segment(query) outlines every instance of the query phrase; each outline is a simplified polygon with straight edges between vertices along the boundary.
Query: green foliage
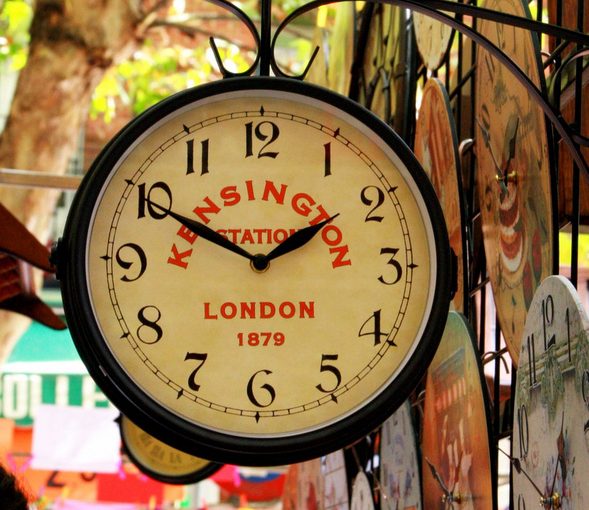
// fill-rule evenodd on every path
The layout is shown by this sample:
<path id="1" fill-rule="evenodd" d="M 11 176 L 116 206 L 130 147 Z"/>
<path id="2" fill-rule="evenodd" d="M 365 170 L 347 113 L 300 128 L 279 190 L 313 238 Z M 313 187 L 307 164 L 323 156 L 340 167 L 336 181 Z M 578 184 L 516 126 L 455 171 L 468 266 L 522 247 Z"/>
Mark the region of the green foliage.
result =
<path id="1" fill-rule="evenodd" d="M 101 117 L 108 123 L 116 113 L 117 104 L 129 105 L 136 116 L 151 106 L 177 92 L 220 77 L 210 54 L 208 47 L 199 47 L 192 49 L 176 46 L 157 48 L 148 40 L 141 49 L 130 59 L 109 70 L 94 92 L 90 113 L 93 118 Z M 218 43 L 220 55 L 228 69 L 238 72 L 246 69 L 250 65 L 234 45 Z"/>
<path id="2" fill-rule="evenodd" d="M 33 10 L 29 2 L 22 0 L 5 0 L 0 11 L 0 62 L 9 62 L 11 66 L 14 70 L 18 70 L 25 66 L 27 56 L 29 39 L 29 29 L 33 14 Z"/>

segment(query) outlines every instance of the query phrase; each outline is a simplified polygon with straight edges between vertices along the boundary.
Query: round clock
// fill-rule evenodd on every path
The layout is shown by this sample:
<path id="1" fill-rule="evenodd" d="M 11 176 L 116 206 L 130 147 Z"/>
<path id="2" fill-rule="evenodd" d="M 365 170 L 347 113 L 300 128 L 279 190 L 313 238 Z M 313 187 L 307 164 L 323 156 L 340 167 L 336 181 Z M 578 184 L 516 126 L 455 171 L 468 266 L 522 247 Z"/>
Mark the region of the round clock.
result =
<path id="1" fill-rule="evenodd" d="M 495 508 L 490 447 L 490 437 L 488 397 L 481 365 L 472 329 L 462 314 L 451 310 L 448 315 L 446 327 L 438 350 L 428 370 L 426 382 L 424 409 L 424 425 L 422 447 L 422 469 L 424 508 L 488 510 Z"/>
<path id="2" fill-rule="evenodd" d="M 295 503 L 297 509 L 318 510 L 322 508 L 324 498 L 323 491 L 323 481 L 321 469 L 321 462 L 320 458 L 315 458 L 310 460 L 297 464 L 297 489 Z"/>
<path id="3" fill-rule="evenodd" d="M 349 502 L 347 476 L 345 460 L 344 450 L 340 449 L 321 457 L 321 475 L 323 482 L 323 510 L 349 510 Z"/>
<path id="4" fill-rule="evenodd" d="M 184 485 L 196 483 L 209 477 L 219 470 L 222 465 L 191 455 L 170 446 L 147 433 L 122 414 L 119 420 L 119 425 L 123 446 L 123 450 L 139 470 L 150 477 L 163 483 Z"/>
<path id="5" fill-rule="evenodd" d="M 411 413 L 411 406 L 408 399 L 393 415 L 384 422 L 381 428 L 380 449 L 379 486 L 381 499 L 381 509 L 407 509 L 422 510 L 421 482 L 416 439 L 416 433 Z"/>
<path id="6" fill-rule="evenodd" d="M 541 506 L 546 509 L 564 509 L 587 508 L 589 504 L 589 488 L 586 482 L 586 475 L 589 469 L 589 318 L 574 287 L 569 280 L 561 276 L 548 276 L 536 290 L 526 320 L 516 384 L 512 441 L 513 481 L 513 499 L 518 508 L 531 508 Z"/>
<path id="7" fill-rule="evenodd" d="M 405 144 L 381 121 L 356 103 L 325 89 L 287 79 L 257 77 L 224 80 L 178 94 L 151 109 L 131 123 L 99 155 L 77 193 L 57 253 L 66 314 L 74 341 L 93 378 L 118 408 L 149 433 L 184 451 L 218 462 L 262 466 L 296 462 L 336 450 L 373 430 L 401 403 L 421 376 L 439 341 L 449 303 L 452 278 L 447 235 L 440 206 L 429 180 Z"/>
<path id="8" fill-rule="evenodd" d="M 416 43 L 423 62 L 428 70 L 433 71 L 437 70 L 442 64 L 450 48 L 454 32 L 451 26 L 445 24 L 425 14 L 417 12 L 412 12 Z"/>
<path id="9" fill-rule="evenodd" d="M 475 99 L 477 182 L 488 274 L 492 285 L 496 307 L 503 335 L 513 361 L 517 365 L 526 313 L 536 288 L 543 279 L 551 273 L 553 265 L 553 211 L 551 191 L 551 171 L 548 136 L 543 111 L 532 99 L 523 85 L 487 51 L 479 47 L 477 53 Z M 539 86 L 543 86 L 537 39 L 533 33 L 481 19 L 479 32 L 495 44 L 521 68 L 531 80 Z M 527 2 L 508 0 L 487 0 L 483 7 L 519 16 L 529 16 Z"/>
<path id="10" fill-rule="evenodd" d="M 352 69 L 352 77 L 350 97 L 367 107 L 392 127 L 405 140 L 409 139 L 412 123 L 415 88 L 415 71 L 416 53 L 414 40 L 407 10 L 398 6 L 368 2 L 363 8 L 358 38 L 356 61 Z"/>
<path id="11" fill-rule="evenodd" d="M 451 248 L 457 258 L 457 284 L 452 303 L 455 310 L 466 314 L 468 301 L 467 258 L 465 208 L 463 196 L 457 133 L 447 91 L 441 81 L 436 78 L 429 78 L 425 84 L 415 129 L 414 153 L 431 180 L 443 209 Z"/>
<path id="12" fill-rule="evenodd" d="M 367 476 L 362 470 L 356 476 L 353 482 L 352 489 L 351 501 L 350 510 L 374 510 L 375 507 L 373 499 L 373 491 Z"/>

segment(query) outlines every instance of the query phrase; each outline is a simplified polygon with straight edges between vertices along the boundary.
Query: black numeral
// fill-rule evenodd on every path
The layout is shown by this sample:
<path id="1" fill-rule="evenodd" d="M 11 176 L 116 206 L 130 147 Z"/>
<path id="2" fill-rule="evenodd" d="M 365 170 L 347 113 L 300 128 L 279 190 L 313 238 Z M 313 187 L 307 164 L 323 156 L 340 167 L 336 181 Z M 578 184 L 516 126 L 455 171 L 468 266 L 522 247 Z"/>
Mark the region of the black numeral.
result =
<path id="1" fill-rule="evenodd" d="M 526 340 L 527 344 L 528 357 L 529 367 L 529 378 L 530 386 L 534 386 L 537 382 L 536 375 L 536 368 L 535 345 L 535 340 L 533 332 L 532 334 L 528 336 Z"/>
<path id="2" fill-rule="evenodd" d="M 367 206 L 373 206 L 368 213 L 365 218 L 365 222 L 372 221 L 381 222 L 385 217 L 375 214 L 375 212 L 384 202 L 385 198 L 385 194 L 379 187 L 375 186 L 367 186 L 363 188 L 360 194 L 360 198 L 363 204 Z M 372 195 L 375 197 L 373 199 L 368 195 Z"/>
<path id="3" fill-rule="evenodd" d="M 278 157 L 278 152 L 270 151 L 266 150 L 272 143 L 276 141 L 279 135 L 279 129 L 277 125 L 270 121 L 262 121 L 254 126 L 253 122 L 249 122 L 245 124 L 246 132 L 246 152 L 245 157 L 249 157 L 254 155 L 254 138 L 261 142 L 265 142 L 258 152 L 257 154 L 257 158 L 267 157 L 274 158 Z"/>
<path id="4" fill-rule="evenodd" d="M 140 309 L 138 313 L 138 318 L 141 323 L 137 330 L 137 336 L 142 343 L 149 344 L 155 344 L 163 337 L 163 331 L 158 323 L 161 317 L 161 313 L 159 309 L 151 304 Z"/>
<path id="5" fill-rule="evenodd" d="M 386 264 L 394 267 L 394 279 L 391 281 L 386 280 L 382 275 L 377 278 L 382 283 L 388 285 L 392 285 L 396 283 L 401 279 L 403 271 L 401 265 L 395 258 L 395 257 L 399 250 L 398 248 L 392 248 L 384 247 L 386 248 L 381 248 L 380 253 L 381 255 L 386 254 L 392 255 Z"/>
<path id="6" fill-rule="evenodd" d="M 322 356 L 320 368 L 320 372 L 328 372 L 332 374 L 335 378 L 334 385 L 333 383 L 331 387 L 325 388 L 323 383 L 316 385 L 316 388 L 320 391 L 326 393 L 331 393 L 337 389 L 341 383 L 342 378 L 341 373 L 338 368 L 334 365 L 325 362 L 331 361 L 335 361 L 339 358 L 337 354 L 322 354 Z"/>
<path id="7" fill-rule="evenodd" d="M 126 270 L 131 269 L 137 261 L 139 264 L 138 269 L 134 277 L 123 275 L 120 279 L 125 282 L 132 282 L 138 280 L 145 272 L 147 265 L 147 261 L 145 253 L 141 247 L 134 243 L 127 243 L 120 246 L 115 255 L 116 260 L 120 267 Z M 127 253 L 130 249 L 135 254 L 134 258 L 135 260 L 130 260 L 124 256 L 126 251 Z"/>
<path id="8" fill-rule="evenodd" d="M 184 361 L 193 360 L 199 362 L 194 370 L 190 374 L 188 378 L 188 385 L 191 389 L 195 391 L 199 391 L 201 385 L 196 382 L 196 376 L 198 372 L 204 364 L 206 360 L 208 355 L 204 353 L 187 352 Z"/>
<path id="9" fill-rule="evenodd" d="M 526 504 L 523 495 L 519 494 L 517 498 L 517 510 L 526 510 Z"/>
<path id="10" fill-rule="evenodd" d="M 166 217 L 171 209 L 172 205 L 172 194 L 168 185 L 165 182 L 157 181 L 147 191 L 145 183 L 140 184 L 138 187 L 139 198 L 138 196 L 138 218 L 142 218 L 146 216 L 146 212 L 152 219 L 162 219 Z"/>
<path id="11" fill-rule="evenodd" d="M 200 175 L 203 175 L 209 173 L 209 139 L 205 139 L 200 142 L 201 149 L 200 168 Z M 195 173 L 194 138 L 186 141 L 187 152 L 186 167 L 186 175 Z"/>
<path id="12" fill-rule="evenodd" d="M 247 388 L 247 395 L 249 399 L 255 406 L 263 408 L 271 405 L 274 401 L 276 397 L 276 393 L 274 389 L 270 384 L 266 383 L 256 387 L 254 386 L 256 377 L 261 374 L 268 375 L 272 374 L 272 371 L 263 369 L 265 370 L 260 370 L 253 374 L 248 383 Z M 264 397 L 267 403 L 262 403 L 258 397 L 254 393 L 254 389 L 259 395 L 260 390 L 264 390 L 262 397 Z"/>
<path id="13" fill-rule="evenodd" d="M 554 305 L 552 296 L 548 294 L 547 298 L 542 301 L 543 330 L 544 342 L 544 349 L 547 349 L 556 342 L 555 334 L 548 335 L 547 331 L 547 327 L 551 327 L 553 323 L 554 317 Z"/>
<path id="14" fill-rule="evenodd" d="M 519 428 L 519 452 L 520 458 L 526 458 L 528 453 L 529 447 L 529 432 L 527 410 L 525 405 L 521 405 L 517 411 L 517 416 Z"/>
<path id="15" fill-rule="evenodd" d="M 324 144 L 324 176 L 326 177 L 331 175 L 331 142 L 329 142 Z"/>
<path id="16" fill-rule="evenodd" d="M 359 337 L 368 336 L 372 338 L 375 346 L 380 344 L 383 337 L 385 338 L 389 335 L 381 330 L 381 310 L 376 310 L 362 325 L 359 331 L 358 335 Z M 393 341 L 389 339 L 388 344 L 395 345 Z"/>

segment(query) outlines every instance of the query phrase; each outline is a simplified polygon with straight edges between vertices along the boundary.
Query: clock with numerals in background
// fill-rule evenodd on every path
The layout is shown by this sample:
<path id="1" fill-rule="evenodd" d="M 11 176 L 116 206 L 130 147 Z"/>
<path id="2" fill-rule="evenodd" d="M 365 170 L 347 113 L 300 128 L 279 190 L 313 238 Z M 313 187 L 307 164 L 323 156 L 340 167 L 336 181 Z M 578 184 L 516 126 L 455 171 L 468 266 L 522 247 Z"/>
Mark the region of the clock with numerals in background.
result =
<path id="1" fill-rule="evenodd" d="M 170 446 L 147 433 L 122 414 L 118 419 L 123 451 L 141 472 L 156 480 L 165 483 L 182 485 L 193 484 L 205 479 L 212 475 L 220 469 L 222 465 L 186 453 Z"/>
<path id="2" fill-rule="evenodd" d="M 586 481 L 589 465 L 589 318 L 576 290 L 569 280 L 562 276 L 548 276 L 535 292 L 526 320 L 517 375 L 512 441 L 513 483 L 513 498 L 516 508 L 573 509 L 586 508 L 589 504 L 589 489 Z"/>
<path id="3" fill-rule="evenodd" d="M 313 458 L 345 446 L 377 427 L 407 396 L 432 357 L 443 329 L 452 287 L 450 252 L 442 212 L 430 182 L 408 148 L 390 128 L 366 109 L 334 92 L 290 79 L 257 77 L 228 79 L 188 90 L 160 103 L 130 123 L 98 156 L 75 197 L 62 240 L 53 252 L 61 280 L 65 311 L 74 341 L 92 376 L 115 405 L 144 430 L 174 447 L 217 462 L 250 465 L 286 464 Z"/>
<path id="4" fill-rule="evenodd" d="M 480 47 L 477 51 L 475 98 L 477 184 L 487 268 L 501 329 L 514 364 L 517 365 L 527 310 L 537 287 L 553 270 L 554 258 L 553 250 L 556 215 L 553 215 L 553 204 L 550 144 L 543 111 L 527 90 L 508 69 L 486 50 Z M 534 32 L 481 19 L 478 31 L 491 41 L 521 69 L 539 89 L 544 87 L 538 40 Z M 522 17 L 530 17 L 527 1 L 519 0 L 486 0 L 484 7 L 490 9 Z"/>

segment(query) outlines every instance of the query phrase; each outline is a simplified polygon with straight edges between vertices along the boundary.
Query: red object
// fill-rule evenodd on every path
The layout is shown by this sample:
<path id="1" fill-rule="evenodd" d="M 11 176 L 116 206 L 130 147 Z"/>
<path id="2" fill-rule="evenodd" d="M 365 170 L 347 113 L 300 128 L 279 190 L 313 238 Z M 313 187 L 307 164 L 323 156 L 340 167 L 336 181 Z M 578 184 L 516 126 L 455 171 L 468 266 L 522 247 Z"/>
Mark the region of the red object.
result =
<path id="1" fill-rule="evenodd" d="M 155 502 L 155 504 L 162 504 L 163 500 L 164 485 L 161 483 L 142 475 L 128 474 L 97 474 L 98 488 L 97 500 L 104 502 L 136 503 L 143 504 L 147 504 Z"/>
<path id="2" fill-rule="evenodd" d="M 211 478 L 216 484 L 229 493 L 253 502 L 269 501 L 281 498 L 285 481 L 285 476 L 283 473 L 271 472 L 264 476 L 246 476 L 239 472 L 238 466 L 229 465 L 225 465 L 216 473 Z"/>

